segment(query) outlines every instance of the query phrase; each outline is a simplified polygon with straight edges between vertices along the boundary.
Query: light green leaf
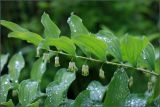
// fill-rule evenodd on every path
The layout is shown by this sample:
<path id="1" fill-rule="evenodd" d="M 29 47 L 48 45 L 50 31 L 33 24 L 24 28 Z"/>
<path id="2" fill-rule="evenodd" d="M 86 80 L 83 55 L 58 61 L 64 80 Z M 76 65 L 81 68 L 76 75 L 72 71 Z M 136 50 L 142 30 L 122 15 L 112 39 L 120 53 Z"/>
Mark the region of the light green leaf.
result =
<path id="1" fill-rule="evenodd" d="M 33 103 L 28 105 L 27 107 L 40 107 L 40 100 L 37 101 Z"/>
<path id="2" fill-rule="evenodd" d="M 64 102 L 64 101 L 67 97 L 67 91 L 70 85 L 75 79 L 76 78 L 75 73 L 69 72 L 68 73 L 67 69 L 63 68 L 59 70 L 58 70 L 55 76 L 55 80 L 54 78 L 55 81 L 52 82 L 47 86 L 46 91 L 47 96 L 48 96 L 45 102 L 45 106 L 48 107 L 57 107 Z"/>
<path id="3" fill-rule="evenodd" d="M 121 43 L 121 47 L 123 58 L 124 61 L 128 61 L 130 63 L 134 66 L 137 66 L 137 63 L 138 59 L 140 56 L 143 50 L 148 44 L 149 42 L 147 38 L 146 37 L 142 37 L 128 36 L 127 35 L 123 37 Z"/>
<path id="4" fill-rule="evenodd" d="M 19 88 L 19 92 L 18 96 L 20 104 L 24 106 L 30 105 L 33 101 L 43 95 L 42 94 L 40 91 L 39 84 L 37 81 L 33 81 L 28 79 L 29 80 L 24 80 L 20 83 Z"/>
<path id="5" fill-rule="evenodd" d="M 42 61 L 44 60 L 41 58 L 38 59 L 38 60 L 34 62 L 31 72 L 31 79 L 36 81 L 40 82 L 44 73 L 46 70 L 46 61 Z"/>
<path id="6" fill-rule="evenodd" d="M 1 54 L 0 57 L 0 71 L 2 71 L 4 66 L 7 62 L 9 56 L 8 52 L 7 54 Z"/>
<path id="7" fill-rule="evenodd" d="M 107 106 L 119 106 L 123 103 L 125 99 L 129 94 L 130 92 L 128 86 L 128 77 L 125 70 L 122 68 L 120 69 L 118 69 L 114 74 L 114 76 L 113 76 L 111 81 L 108 86 L 108 90 L 107 90 L 104 102 L 104 106 L 106 107 Z"/>
<path id="8" fill-rule="evenodd" d="M 0 20 L 0 24 L 13 31 L 25 32 L 28 31 L 27 29 L 23 28 L 20 26 L 12 22 L 4 20 Z"/>
<path id="9" fill-rule="evenodd" d="M 64 36 L 63 36 L 59 38 L 47 38 L 45 41 L 45 45 L 51 46 L 55 46 L 58 50 L 62 50 L 68 53 L 69 54 L 74 56 L 75 55 L 77 54 L 75 52 L 76 48 L 72 40 Z"/>
<path id="10" fill-rule="evenodd" d="M 142 54 L 142 58 L 144 62 L 144 64 L 145 62 L 150 70 L 155 70 L 155 52 L 154 48 L 152 44 L 148 44 L 146 48 L 143 50 Z"/>
<path id="11" fill-rule="evenodd" d="M 17 83 L 18 81 L 21 70 L 24 68 L 25 64 L 25 62 L 21 52 L 18 53 L 13 56 L 12 57 L 10 60 L 8 65 L 9 73 L 11 81 Z"/>
<path id="12" fill-rule="evenodd" d="M 106 59 L 106 52 L 107 46 L 105 42 L 96 38 L 94 35 L 90 36 L 83 35 L 79 36 L 73 38 L 74 41 L 78 46 L 82 46 L 91 51 L 91 53 L 98 57 L 99 59 L 104 60 Z"/>
<path id="13" fill-rule="evenodd" d="M 114 34 L 107 30 L 102 30 L 98 32 L 97 37 L 97 38 L 102 40 L 107 44 L 108 48 L 107 49 L 108 53 L 109 53 L 119 60 L 120 61 L 122 61 L 122 56 L 120 47 L 120 43 L 117 37 L 113 35 Z"/>
<path id="14" fill-rule="evenodd" d="M 81 18 L 73 14 L 70 14 L 72 15 L 68 18 L 67 23 L 69 24 L 71 32 L 71 36 L 73 37 L 74 36 L 78 36 L 84 34 L 90 35 L 88 34 L 90 34 L 85 26 L 83 25 L 82 20 Z"/>
<path id="15" fill-rule="evenodd" d="M 1 103 L 0 106 L 5 107 L 15 107 L 11 99 L 9 101 Z"/>
<path id="16" fill-rule="evenodd" d="M 60 32 L 60 31 L 56 24 L 50 19 L 49 15 L 44 12 L 41 18 L 41 22 L 43 25 L 45 29 L 44 32 L 45 37 L 48 37 L 59 38 Z"/>
<path id="17" fill-rule="evenodd" d="M 6 103 L 8 92 L 12 87 L 11 83 L 10 82 L 9 75 L 4 75 L 0 77 L 0 104 L 4 103 L 5 101 Z"/>
<path id="18" fill-rule="evenodd" d="M 106 89 L 106 87 L 105 86 L 101 86 L 103 85 L 99 82 L 97 81 L 93 81 L 88 85 L 87 90 L 90 90 L 90 99 L 94 101 L 98 101 L 101 102 L 104 96 Z"/>
<path id="19" fill-rule="evenodd" d="M 8 34 L 8 37 L 11 37 L 23 40 L 27 40 L 26 41 L 35 45 L 38 46 L 38 45 L 43 39 L 41 36 L 35 33 L 31 32 L 19 32 L 15 31 L 17 32 L 12 32 Z"/>

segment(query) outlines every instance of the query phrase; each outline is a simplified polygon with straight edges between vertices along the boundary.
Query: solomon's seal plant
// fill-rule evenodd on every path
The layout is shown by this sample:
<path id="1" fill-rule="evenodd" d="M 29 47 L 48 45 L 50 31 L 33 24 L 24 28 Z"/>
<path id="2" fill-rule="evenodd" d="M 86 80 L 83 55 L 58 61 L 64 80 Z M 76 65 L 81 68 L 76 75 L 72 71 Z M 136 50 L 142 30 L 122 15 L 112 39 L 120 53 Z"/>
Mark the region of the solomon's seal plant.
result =
<path id="1" fill-rule="evenodd" d="M 137 107 L 144 107 L 149 105 L 160 106 L 160 71 L 156 69 L 155 62 L 156 60 L 154 48 L 147 37 L 145 37 L 126 35 L 122 37 L 117 37 L 114 33 L 107 29 L 103 29 L 96 33 L 89 32 L 82 22 L 81 18 L 73 14 L 68 18 L 67 22 L 69 25 L 71 32 L 70 36 L 61 35 L 60 37 L 61 32 L 57 25 L 52 21 L 47 13 L 44 13 L 41 18 L 41 22 L 44 27 L 44 36 L 30 31 L 12 22 L 1 20 L 0 24 L 12 31 L 8 35 L 9 38 L 15 38 L 23 40 L 37 47 L 37 59 L 34 63 L 29 78 L 25 80 L 19 81 L 19 77 L 22 70 L 25 66 L 25 61 L 23 55 L 23 53 L 19 52 L 12 56 L 8 64 L 8 74 L 1 75 L 0 80 L 0 105 L 7 106 L 18 106 L 37 107 L 41 106 L 52 107 L 83 107 L 87 106 L 98 107 L 122 106 Z M 68 98 L 67 93 L 72 83 L 78 79 L 77 75 L 79 72 L 87 79 L 91 78 L 90 75 L 94 76 L 98 76 L 102 79 L 96 81 L 92 79 L 86 88 L 75 96 L 77 97 L 73 99 Z M 45 92 L 41 91 L 40 85 L 43 76 L 47 70 L 47 64 L 52 61 L 54 61 L 53 66 L 58 67 L 53 80 L 45 88 Z M 1 54 L 1 65 L 0 70 L 2 71 L 9 58 L 9 53 L 5 54 Z M 96 64 L 101 69 L 90 69 L 93 67 L 90 63 Z M 110 71 L 109 67 L 114 68 L 114 73 Z M 14 103 L 14 98 L 18 98 L 18 102 Z M 107 80 L 103 84 L 101 80 Z M 113 76 L 110 80 L 108 75 Z M 67 57 L 67 62 L 63 60 Z M 103 68 L 98 65 L 103 65 Z M 12 92 L 11 96 L 8 95 Z M 98 72 L 98 75 L 95 73 Z"/>

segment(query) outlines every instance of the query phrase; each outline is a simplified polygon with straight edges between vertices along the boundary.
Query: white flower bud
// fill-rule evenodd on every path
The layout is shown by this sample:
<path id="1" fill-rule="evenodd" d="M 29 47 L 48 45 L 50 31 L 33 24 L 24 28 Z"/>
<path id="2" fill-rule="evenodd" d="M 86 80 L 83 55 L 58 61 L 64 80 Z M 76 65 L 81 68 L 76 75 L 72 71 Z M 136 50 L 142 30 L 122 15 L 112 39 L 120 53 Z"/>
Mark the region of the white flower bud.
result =
<path id="1" fill-rule="evenodd" d="M 60 65 L 59 61 L 59 57 L 57 55 L 55 58 L 55 67 L 59 67 Z"/>
<path id="2" fill-rule="evenodd" d="M 128 84 L 130 88 L 133 84 L 133 77 L 131 76 L 128 81 Z"/>
<path id="3" fill-rule="evenodd" d="M 40 57 L 40 49 L 41 48 L 37 47 L 36 52 L 36 57 Z"/>
<path id="4" fill-rule="evenodd" d="M 44 53 L 42 58 L 44 62 L 45 61 L 49 61 L 49 54 L 48 53 Z"/>
<path id="5" fill-rule="evenodd" d="M 148 91 L 151 92 L 152 88 L 152 82 L 150 80 L 148 83 Z"/>
<path id="6" fill-rule="evenodd" d="M 89 66 L 87 65 L 82 65 L 82 75 L 84 76 L 88 76 L 89 74 Z"/>
<path id="7" fill-rule="evenodd" d="M 105 79 L 104 70 L 101 68 L 99 71 L 99 77 L 103 79 Z"/>
<path id="8" fill-rule="evenodd" d="M 69 62 L 68 70 L 72 72 L 74 72 L 78 70 L 78 69 L 75 64 L 75 62 Z"/>

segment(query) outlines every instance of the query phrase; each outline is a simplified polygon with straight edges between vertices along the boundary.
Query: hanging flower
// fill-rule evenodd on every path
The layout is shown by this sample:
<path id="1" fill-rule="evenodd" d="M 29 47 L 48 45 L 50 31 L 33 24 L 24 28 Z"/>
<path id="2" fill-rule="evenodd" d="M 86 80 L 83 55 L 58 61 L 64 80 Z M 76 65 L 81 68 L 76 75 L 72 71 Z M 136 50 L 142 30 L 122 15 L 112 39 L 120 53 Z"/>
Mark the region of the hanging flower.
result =
<path id="1" fill-rule="evenodd" d="M 78 69 L 75 64 L 75 62 L 71 62 L 73 61 L 69 62 L 68 70 L 72 72 L 74 72 L 78 70 Z"/>
<path id="2" fill-rule="evenodd" d="M 84 76 L 88 76 L 89 74 L 89 66 L 87 65 L 82 65 L 82 75 Z"/>
<path id="3" fill-rule="evenodd" d="M 44 62 L 45 60 L 46 62 L 49 61 L 49 54 L 48 53 L 44 53 L 42 58 Z"/>
<path id="4" fill-rule="evenodd" d="M 148 91 L 151 92 L 152 88 L 152 82 L 150 80 L 148 83 Z"/>
<path id="5" fill-rule="evenodd" d="M 37 47 L 36 52 L 36 57 L 40 57 L 40 49 L 41 48 Z"/>
<path id="6" fill-rule="evenodd" d="M 128 84 L 130 88 L 133 84 L 133 77 L 131 76 L 128 81 Z"/>
<path id="7" fill-rule="evenodd" d="M 57 55 L 55 58 L 55 67 L 59 67 L 60 65 L 59 61 L 59 57 Z"/>
<path id="8" fill-rule="evenodd" d="M 101 68 L 100 67 L 99 73 L 99 77 L 103 79 L 105 79 L 104 70 Z"/>

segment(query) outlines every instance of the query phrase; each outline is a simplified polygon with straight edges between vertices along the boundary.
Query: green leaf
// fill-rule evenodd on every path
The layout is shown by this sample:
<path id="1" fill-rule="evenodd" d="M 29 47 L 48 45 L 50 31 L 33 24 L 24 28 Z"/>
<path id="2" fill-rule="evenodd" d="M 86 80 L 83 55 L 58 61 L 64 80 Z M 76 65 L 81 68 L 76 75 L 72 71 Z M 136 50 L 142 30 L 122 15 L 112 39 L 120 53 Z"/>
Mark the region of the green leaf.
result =
<path id="1" fill-rule="evenodd" d="M 7 98 L 8 92 L 12 87 L 12 86 L 10 82 L 9 75 L 4 75 L 0 77 L 0 104 L 4 102 L 6 102 Z"/>
<path id="2" fill-rule="evenodd" d="M 2 71 L 4 66 L 7 62 L 9 56 L 8 52 L 7 54 L 1 54 L 0 57 L 0 71 Z"/>
<path id="3" fill-rule="evenodd" d="M 108 86 L 108 90 L 107 90 L 104 102 L 104 106 L 106 107 L 107 106 L 119 106 L 123 103 L 125 99 L 129 94 L 130 92 L 128 86 L 128 77 L 125 70 L 122 68 L 120 69 L 118 69 L 114 74 L 114 76 L 113 76 L 111 81 Z"/>
<path id="4" fill-rule="evenodd" d="M 80 107 L 84 106 L 84 107 L 88 104 L 86 103 L 89 103 L 90 97 L 90 91 L 89 90 L 85 90 L 81 92 L 76 98 L 74 103 L 74 107 Z"/>
<path id="5" fill-rule="evenodd" d="M 28 105 L 27 107 L 39 107 L 40 105 L 40 100 L 37 101 L 33 103 Z"/>
<path id="6" fill-rule="evenodd" d="M 24 80 L 20 83 L 19 88 L 19 92 L 18 96 L 20 104 L 22 104 L 24 106 L 30 105 L 32 102 L 41 96 L 42 96 L 42 93 L 40 92 L 39 83 L 37 81 L 33 81 L 28 79 L 29 80 Z"/>
<path id="7" fill-rule="evenodd" d="M 63 68 L 59 70 L 58 70 L 55 76 L 55 80 L 54 78 L 55 81 L 52 82 L 47 86 L 46 91 L 47 96 L 48 96 L 45 102 L 45 106 L 48 107 L 57 107 L 64 102 L 64 101 L 67 97 L 67 91 L 70 85 L 75 79 L 76 78 L 75 73 L 69 72 L 67 72 L 67 69 Z"/>
<path id="8" fill-rule="evenodd" d="M 94 101 L 98 101 L 101 102 L 104 96 L 106 89 L 106 87 L 105 86 L 101 86 L 103 85 L 99 82 L 97 81 L 93 81 L 88 85 L 87 90 L 91 91 L 90 92 L 90 99 Z"/>
<path id="9" fill-rule="evenodd" d="M 70 14 L 72 15 L 68 18 L 67 22 L 69 25 L 71 32 L 71 36 L 73 37 L 74 36 L 78 36 L 84 34 L 90 35 L 88 34 L 90 34 L 85 26 L 83 25 L 82 20 L 81 18 L 73 14 Z"/>
<path id="10" fill-rule="evenodd" d="M 44 73 L 46 70 L 46 61 L 43 61 L 42 58 L 39 58 L 38 60 L 34 62 L 31 72 L 31 79 L 36 81 L 40 82 Z"/>
<path id="11" fill-rule="evenodd" d="M 75 37 L 73 39 L 75 43 L 79 46 L 85 47 L 87 49 L 93 54 L 99 58 L 99 59 L 104 60 L 106 59 L 106 52 L 107 46 L 104 41 L 97 39 L 94 35 L 90 36 L 83 35 Z"/>
<path id="12" fill-rule="evenodd" d="M 35 33 L 31 32 L 21 32 L 15 31 L 17 32 L 12 32 L 8 34 L 8 37 L 11 37 L 23 40 L 27 40 L 26 41 L 35 45 L 38 46 L 38 45 L 43 39 L 41 36 Z"/>
<path id="13" fill-rule="evenodd" d="M 44 32 L 45 37 L 48 37 L 59 38 L 60 32 L 60 31 L 56 24 L 50 19 L 49 15 L 44 12 L 41 18 L 41 22 L 43 25 L 45 29 Z"/>
<path id="14" fill-rule="evenodd" d="M 10 60 L 8 65 L 9 73 L 11 81 L 17 83 L 18 81 L 21 70 L 24 68 L 25 64 L 24 59 L 21 52 L 18 53 L 13 56 L 12 57 Z"/>
<path id="15" fill-rule="evenodd" d="M 76 48 L 72 40 L 64 36 L 61 37 L 56 39 L 57 38 L 47 38 L 45 41 L 45 45 L 51 46 L 55 46 L 58 50 L 62 50 L 68 53 L 69 54 L 74 56 L 75 55 L 77 54 L 75 52 Z"/>
<path id="16" fill-rule="evenodd" d="M 140 56 L 143 50 L 148 44 L 149 42 L 147 38 L 146 37 L 142 37 L 128 36 L 127 35 L 123 37 L 121 42 L 121 46 L 123 58 L 124 61 L 128 61 L 130 63 L 134 66 L 137 66 L 137 63 L 138 59 Z"/>
<path id="17" fill-rule="evenodd" d="M 127 96 L 125 101 L 123 105 L 123 106 L 128 107 L 146 107 L 147 103 L 147 97 L 143 94 L 131 94 Z"/>
<path id="18" fill-rule="evenodd" d="M 155 70 L 155 52 L 154 48 L 152 44 L 148 44 L 146 48 L 143 50 L 142 55 L 142 56 L 144 63 L 146 63 L 149 69 L 151 70 Z"/>
<path id="19" fill-rule="evenodd" d="M 11 99 L 9 101 L 1 103 L 0 106 L 5 107 L 15 107 Z"/>
<path id="20" fill-rule="evenodd" d="M 108 53 L 112 55 L 120 61 L 122 61 L 122 56 L 120 47 L 120 43 L 117 37 L 113 35 L 114 34 L 107 30 L 102 30 L 98 32 L 97 37 L 97 38 L 102 40 L 107 44 L 108 48 L 107 49 Z"/>
<path id="21" fill-rule="evenodd" d="M 23 28 L 20 26 L 12 22 L 4 20 L 0 20 L 0 24 L 13 31 L 25 32 L 28 31 L 27 29 Z"/>

